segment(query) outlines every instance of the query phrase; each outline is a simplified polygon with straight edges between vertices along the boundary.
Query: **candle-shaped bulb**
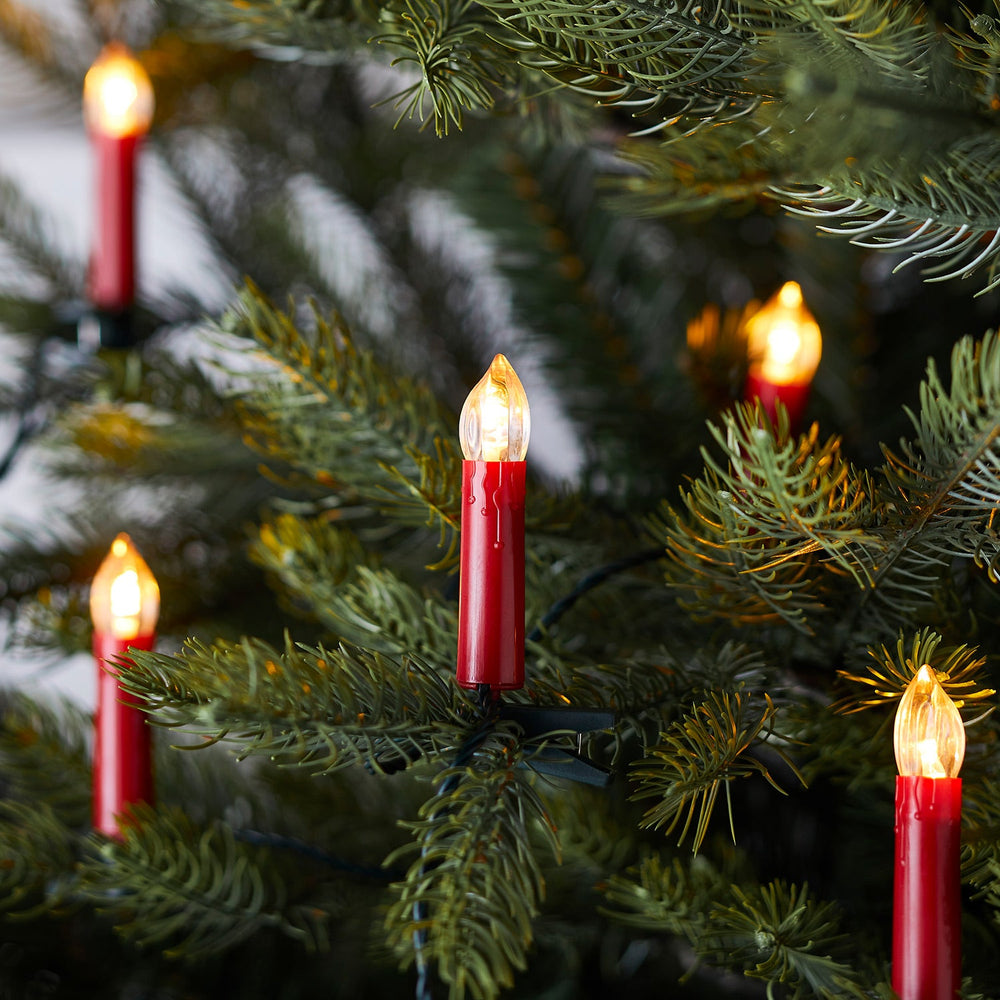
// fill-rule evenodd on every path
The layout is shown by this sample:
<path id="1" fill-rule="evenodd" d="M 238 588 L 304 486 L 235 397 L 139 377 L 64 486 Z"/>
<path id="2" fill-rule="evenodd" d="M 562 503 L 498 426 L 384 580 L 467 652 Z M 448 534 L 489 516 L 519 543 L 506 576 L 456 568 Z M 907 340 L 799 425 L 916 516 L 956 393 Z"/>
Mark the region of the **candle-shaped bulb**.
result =
<path id="1" fill-rule="evenodd" d="M 113 41 L 105 47 L 85 76 L 83 94 L 84 119 L 92 131 L 115 138 L 131 135 L 142 135 L 148 131 L 153 116 L 154 102 L 152 85 L 145 70 L 124 45 Z"/>
<path id="2" fill-rule="evenodd" d="M 926 663 L 919 670 L 907 687 L 899 703 L 894 726 L 894 747 L 899 774 L 903 776 L 919 776 L 933 778 L 957 777 L 964 759 L 966 740 L 965 732 L 959 711 L 938 680 L 933 670 Z"/>
<path id="3" fill-rule="evenodd" d="M 750 372 L 761 380 L 774 385 L 804 384 L 811 381 L 821 358 L 822 340 L 818 324 L 804 303 L 800 285 L 790 280 L 747 322 L 747 331 Z"/>
<path id="4" fill-rule="evenodd" d="M 148 566 L 133 545 L 127 534 L 122 533 L 116 537 L 107 556 L 97 571 L 91 587 L 90 608 L 95 631 L 118 639 L 127 640 L 153 635 L 159 612 L 159 587 Z"/>
<path id="5" fill-rule="evenodd" d="M 472 461 L 523 461 L 526 454 L 530 431 L 530 416 L 527 398 L 520 380 L 504 355 L 497 353 L 486 373 L 469 394 L 461 412 L 459 431 L 462 450 L 466 459 Z"/>

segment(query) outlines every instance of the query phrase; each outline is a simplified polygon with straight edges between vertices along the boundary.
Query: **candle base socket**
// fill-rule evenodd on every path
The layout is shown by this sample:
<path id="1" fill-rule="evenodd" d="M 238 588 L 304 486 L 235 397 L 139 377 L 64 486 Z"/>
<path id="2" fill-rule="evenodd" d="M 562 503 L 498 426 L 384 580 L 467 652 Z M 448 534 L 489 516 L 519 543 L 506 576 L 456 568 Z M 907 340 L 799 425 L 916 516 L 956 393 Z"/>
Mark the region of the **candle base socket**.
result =
<path id="1" fill-rule="evenodd" d="M 80 318 L 77 327 L 77 344 L 83 350 L 93 354 L 102 349 L 128 349 L 134 346 L 136 341 L 132 308 L 113 310 L 98 309 L 89 311 Z"/>

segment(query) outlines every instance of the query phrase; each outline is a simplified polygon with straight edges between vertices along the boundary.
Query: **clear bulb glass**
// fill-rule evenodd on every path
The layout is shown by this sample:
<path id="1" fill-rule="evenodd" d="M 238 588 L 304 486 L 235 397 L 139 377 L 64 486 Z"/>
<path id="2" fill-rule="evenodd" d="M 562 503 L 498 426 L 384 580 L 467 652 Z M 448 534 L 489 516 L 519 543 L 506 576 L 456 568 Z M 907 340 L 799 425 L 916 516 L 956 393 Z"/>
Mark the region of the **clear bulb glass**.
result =
<path id="1" fill-rule="evenodd" d="M 957 777 L 964 759 L 966 744 L 966 736 L 959 711 L 938 680 L 930 666 L 924 664 L 907 687 L 898 706 L 894 727 L 894 748 L 899 774 L 934 778 Z"/>
<path id="2" fill-rule="evenodd" d="M 124 45 L 113 41 L 105 47 L 85 76 L 83 94 L 84 118 L 90 130 L 115 138 L 148 133 L 154 110 L 154 98 L 152 85 L 145 70 Z"/>
<path id="3" fill-rule="evenodd" d="M 129 640 L 154 634 L 159 612 L 159 588 L 154 576 L 125 533 L 121 533 L 115 538 L 109 553 L 100 566 L 91 585 L 90 600 L 91 615 L 95 630 L 118 639 Z"/>
<path id="4" fill-rule="evenodd" d="M 463 453 L 467 460 L 486 461 L 523 461 L 526 454 L 530 432 L 530 416 L 527 398 L 522 385 L 513 368 L 504 355 L 497 353 L 486 373 L 469 394 L 462 409 L 459 425 L 460 440 Z"/>
<path id="5" fill-rule="evenodd" d="M 748 321 L 746 329 L 751 372 L 764 381 L 776 385 L 809 383 L 815 373 L 822 354 L 822 337 L 817 323 L 805 305 L 800 286 L 795 282 L 788 282 Z"/>

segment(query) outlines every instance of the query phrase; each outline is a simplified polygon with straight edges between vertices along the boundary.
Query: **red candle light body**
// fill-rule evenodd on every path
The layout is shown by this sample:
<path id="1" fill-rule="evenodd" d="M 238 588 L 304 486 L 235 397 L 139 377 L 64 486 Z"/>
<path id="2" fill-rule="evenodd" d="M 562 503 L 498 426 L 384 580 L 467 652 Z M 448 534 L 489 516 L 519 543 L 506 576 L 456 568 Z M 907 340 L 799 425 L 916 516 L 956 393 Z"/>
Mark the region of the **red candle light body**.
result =
<path id="1" fill-rule="evenodd" d="M 960 856 L 961 778 L 934 778 L 910 775 L 896 777 L 896 834 L 892 983 L 901 1000 L 955 1000 L 960 984 L 961 945 Z"/>
<path id="2" fill-rule="evenodd" d="M 745 402 L 752 402 L 758 398 L 772 423 L 777 422 L 777 402 L 781 402 L 787 410 L 790 428 L 793 433 L 801 426 L 810 394 L 811 382 L 789 383 L 784 384 L 769 382 L 758 373 L 750 372 L 747 377 L 744 393 Z"/>
<path id="3" fill-rule="evenodd" d="M 129 308 L 135 298 L 135 197 L 136 159 L 141 137 L 134 134 L 115 136 L 93 131 L 92 138 L 96 164 L 96 224 L 89 274 L 88 291 L 90 302 L 99 309 L 116 312 Z"/>
<path id="4" fill-rule="evenodd" d="M 463 461 L 462 513 L 457 678 L 460 685 L 471 689 L 483 683 L 495 689 L 514 689 L 524 686 L 524 539 L 525 461 Z"/>
<path id="5" fill-rule="evenodd" d="M 93 767 L 93 825 L 95 829 L 111 837 L 120 837 L 118 817 L 132 803 L 153 801 L 151 730 L 135 699 L 121 688 L 118 679 L 119 666 L 109 660 L 125 654 L 129 647 L 145 650 L 153 649 L 154 636 L 148 635 L 124 640 L 95 631 L 93 642 L 93 651 L 98 663 L 98 690 Z"/>

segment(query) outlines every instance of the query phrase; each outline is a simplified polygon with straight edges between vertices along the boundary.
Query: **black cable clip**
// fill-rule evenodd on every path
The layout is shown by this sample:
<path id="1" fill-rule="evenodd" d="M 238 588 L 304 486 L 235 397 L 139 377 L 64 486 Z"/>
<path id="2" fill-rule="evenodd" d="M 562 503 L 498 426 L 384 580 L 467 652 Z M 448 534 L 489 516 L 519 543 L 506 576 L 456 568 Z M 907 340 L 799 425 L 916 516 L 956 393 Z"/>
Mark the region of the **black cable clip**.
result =
<path id="1" fill-rule="evenodd" d="M 525 759 L 524 765 L 548 776 L 563 778 L 598 787 L 606 787 L 611 781 L 611 771 L 586 757 L 580 751 L 583 733 L 613 728 L 615 721 L 615 712 L 604 709 L 565 707 L 550 707 L 502 703 L 499 707 L 499 718 L 513 722 L 520 726 L 526 738 L 536 738 L 548 735 L 577 734 L 578 746 L 576 751 L 567 748 L 545 745 Z"/>

